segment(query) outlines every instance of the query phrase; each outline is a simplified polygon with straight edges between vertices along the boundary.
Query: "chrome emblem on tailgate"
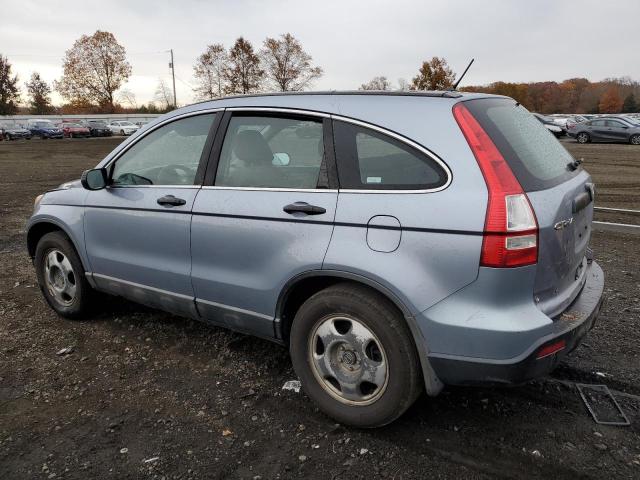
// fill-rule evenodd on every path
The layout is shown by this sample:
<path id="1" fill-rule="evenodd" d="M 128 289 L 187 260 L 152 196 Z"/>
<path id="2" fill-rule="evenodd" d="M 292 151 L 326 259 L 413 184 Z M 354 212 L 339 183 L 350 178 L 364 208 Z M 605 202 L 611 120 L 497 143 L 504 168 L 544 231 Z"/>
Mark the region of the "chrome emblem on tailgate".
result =
<path id="1" fill-rule="evenodd" d="M 563 229 L 568 226 L 572 224 L 574 220 L 572 216 L 570 219 L 562 220 L 554 224 L 554 228 L 555 230 L 559 230 Z"/>

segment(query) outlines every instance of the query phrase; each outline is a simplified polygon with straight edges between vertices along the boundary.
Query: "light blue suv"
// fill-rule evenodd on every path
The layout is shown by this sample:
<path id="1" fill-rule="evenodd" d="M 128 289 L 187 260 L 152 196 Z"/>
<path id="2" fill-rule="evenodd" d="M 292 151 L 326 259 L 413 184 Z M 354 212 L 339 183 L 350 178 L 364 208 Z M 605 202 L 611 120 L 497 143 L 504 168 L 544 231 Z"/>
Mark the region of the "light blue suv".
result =
<path id="1" fill-rule="evenodd" d="M 593 325 L 601 306 L 604 278 L 589 249 L 594 191 L 589 175 L 533 116 L 511 98 L 453 92 L 399 93 L 332 92 L 235 97 L 197 104 L 169 113 L 134 134 L 80 179 L 38 196 L 28 227 L 28 246 L 45 299 L 62 317 L 81 318 L 97 305 L 95 292 L 114 294 L 173 313 L 269 339 L 288 346 L 295 369 L 306 392 L 322 410 L 342 423 L 367 427 L 385 425 L 403 413 L 423 390 L 434 396 L 447 384 L 518 383 L 549 372 Z"/>

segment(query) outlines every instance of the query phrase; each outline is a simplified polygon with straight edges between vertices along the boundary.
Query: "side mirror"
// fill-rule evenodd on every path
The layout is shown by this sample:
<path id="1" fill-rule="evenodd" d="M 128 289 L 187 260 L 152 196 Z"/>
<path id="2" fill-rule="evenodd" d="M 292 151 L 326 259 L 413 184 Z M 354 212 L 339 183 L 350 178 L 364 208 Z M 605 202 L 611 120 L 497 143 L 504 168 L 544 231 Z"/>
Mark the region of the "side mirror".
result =
<path id="1" fill-rule="evenodd" d="M 289 165 L 290 161 L 290 156 L 286 153 L 273 153 L 272 165 L 277 166 L 285 166 Z"/>
<path id="2" fill-rule="evenodd" d="M 84 171 L 81 177 L 81 183 L 84 188 L 88 190 L 99 190 L 103 189 L 107 186 L 108 180 L 106 169 L 102 168 L 98 168 Z"/>

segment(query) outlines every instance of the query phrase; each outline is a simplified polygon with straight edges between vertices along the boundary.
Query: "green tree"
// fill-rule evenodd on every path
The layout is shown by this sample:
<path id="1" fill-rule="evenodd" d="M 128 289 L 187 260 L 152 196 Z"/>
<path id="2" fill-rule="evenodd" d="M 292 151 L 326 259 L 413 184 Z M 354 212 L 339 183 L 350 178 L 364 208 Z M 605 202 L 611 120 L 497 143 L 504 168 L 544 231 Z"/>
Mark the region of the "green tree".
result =
<path id="1" fill-rule="evenodd" d="M 638 112 L 639 108 L 635 98 L 635 94 L 631 93 L 625 97 L 622 108 L 622 112 L 625 113 L 634 113 Z"/>
<path id="2" fill-rule="evenodd" d="M 41 115 L 45 115 L 51 113 L 52 109 L 51 101 L 50 99 L 51 89 L 47 83 L 41 78 L 39 73 L 34 72 L 31 77 L 30 81 L 25 83 L 29 99 L 29 109 L 32 114 Z"/>
<path id="3" fill-rule="evenodd" d="M 0 55 L 0 115 L 11 115 L 16 113 L 17 109 L 17 105 L 20 100 L 20 96 L 18 86 L 18 79 L 17 75 L 12 75 L 12 66 L 6 57 Z"/>
<path id="4" fill-rule="evenodd" d="M 434 57 L 429 61 L 424 61 L 419 71 L 417 76 L 413 78 L 411 88 L 413 90 L 442 90 L 450 88 L 455 80 L 455 75 L 444 58 Z"/>

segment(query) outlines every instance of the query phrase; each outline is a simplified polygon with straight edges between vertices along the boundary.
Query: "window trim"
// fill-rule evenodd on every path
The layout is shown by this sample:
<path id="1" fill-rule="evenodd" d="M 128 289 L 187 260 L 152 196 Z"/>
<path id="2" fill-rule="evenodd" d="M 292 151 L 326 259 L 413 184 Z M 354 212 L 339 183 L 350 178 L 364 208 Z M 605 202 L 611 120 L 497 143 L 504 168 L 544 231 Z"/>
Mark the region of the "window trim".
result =
<path id="1" fill-rule="evenodd" d="M 444 184 L 437 187 L 425 189 L 400 189 L 348 188 L 340 187 L 340 193 L 358 193 L 395 194 L 399 194 L 406 193 L 410 194 L 423 193 L 434 193 L 447 189 L 452 182 L 452 173 L 448 165 L 435 154 L 423 146 L 408 138 L 391 130 L 372 124 L 351 118 L 338 115 L 332 115 L 330 119 L 352 124 L 368 129 L 373 130 L 381 134 L 392 138 L 414 149 L 427 156 L 442 168 L 446 175 L 446 180 Z"/>
<path id="2" fill-rule="evenodd" d="M 214 113 L 216 114 L 204 144 L 195 178 L 193 184 L 189 185 L 108 185 L 107 188 L 194 188 L 198 188 L 203 184 L 205 169 L 208 164 L 213 141 L 215 137 L 221 121 L 219 113 L 224 112 L 225 108 L 216 108 L 214 109 L 207 109 L 189 112 L 167 118 L 151 127 L 138 136 L 133 139 L 104 164 L 102 167 L 108 170 L 110 179 L 114 164 L 131 148 L 151 133 L 164 126 L 175 121 L 194 116 L 205 115 Z"/>
<path id="3" fill-rule="evenodd" d="M 281 192 L 325 192 L 338 193 L 337 177 L 332 135 L 328 137 L 327 126 L 330 122 L 330 114 L 316 111 L 300 109 L 275 107 L 249 107 L 239 106 L 237 107 L 227 107 L 218 127 L 207 165 L 201 189 L 212 190 L 264 191 Z M 317 117 L 313 120 L 321 120 L 323 131 L 323 139 L 325 150 L 325 159 L 327 166 L 329 181 L 329 188 L 315 188 L 311 189 L 276 187 L 248 187 L 216 186 L 215 181 L 223 145 L 227 130 L 234 113 L 238 116 L 252 116 L 255 112 L 255 116 L 275 116 L 267 114 L 279 114 L 283 117 Z M 328 139 L 331 143 L 331 149 L 327 150 Z"/>

